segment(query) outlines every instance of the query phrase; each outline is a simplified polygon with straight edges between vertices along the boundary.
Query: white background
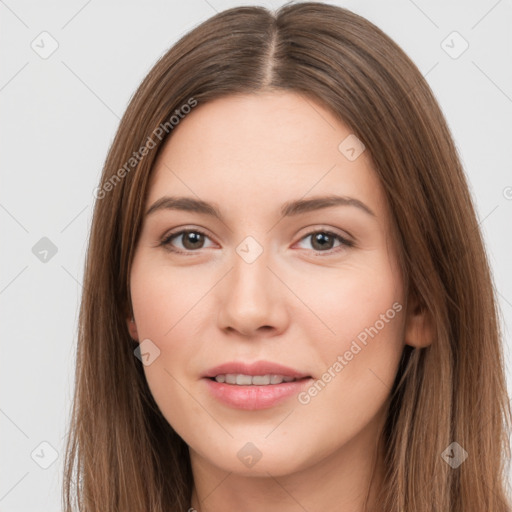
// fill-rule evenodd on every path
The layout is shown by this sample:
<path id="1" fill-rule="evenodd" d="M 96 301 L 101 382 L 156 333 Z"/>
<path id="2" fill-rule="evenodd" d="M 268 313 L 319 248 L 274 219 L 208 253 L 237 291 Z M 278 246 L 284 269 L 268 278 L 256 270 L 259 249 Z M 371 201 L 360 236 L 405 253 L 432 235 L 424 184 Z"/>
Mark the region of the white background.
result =
<path id="1" fill-rule="evenodd" d="M 156 61 L 182 35 L 217 12 L 242 4 L 236 1 L 194 0 L 185 2 L 76 0 L 63 2 L 0 0 L 0 47 L 1 155 L 0 224 L 3 236 L 0 265 L 1 350 L 0 387 L 1 462 L 0 467 L 0 511 L 60 511 L 63 451 L 73 385 L 78 311 L 84 258 L 93 206 L 93 190 L 97 186 L 105 156 L 130 97 Z M 453 1 L 400 0 L 392 1 L 367 0 L 330 2 L 350 9 L 375 23 L 404 49 L 427 79 L 444 112 L 468 176 L 488 250 L 503 319 L 507 373 L 510 392 L 510 355 L 512 316 L 511 253 L 512 188 L 512 5 L 509 0 Z M 469 43 L 469 47 L 457 60 L 449 56 L 440 44 L 455 30 Z M 38 36 L 45 30 L 59 43 L 56 51 L 44 60 L 31 47 L 31 43 L 42 45 Z M 59 251 L 44 264 L 31 250 L 42 237 L 48 237 Z M 56 461 L 45 470 L 34 461 L 50 461 L 51 449 L 41 442 L 49 443 L 57 452 Z M 250 4 L 277 8 L 285 2 L 270 1 Z"/>

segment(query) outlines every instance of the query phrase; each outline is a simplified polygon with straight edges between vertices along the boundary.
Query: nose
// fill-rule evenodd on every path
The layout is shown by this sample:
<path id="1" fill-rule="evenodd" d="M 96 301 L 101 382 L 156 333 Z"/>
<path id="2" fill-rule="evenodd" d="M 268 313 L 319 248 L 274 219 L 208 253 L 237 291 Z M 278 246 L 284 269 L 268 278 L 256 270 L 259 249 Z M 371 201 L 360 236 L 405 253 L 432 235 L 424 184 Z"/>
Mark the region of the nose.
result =
<path id="1" fill-rule="evenodd" d="M 254 261 L 249 263 L 235 253 L 233 259 L 233 267 L 224 280 L 220 289 L 218 320 L 220 328 L 226 331 L 235 331 L 246 337 L 275 336 L 286 328 L 287 321 L 285 287 L 275 274 L 275 270 L 269 268 L 269 262 L 265 251 Z"/>

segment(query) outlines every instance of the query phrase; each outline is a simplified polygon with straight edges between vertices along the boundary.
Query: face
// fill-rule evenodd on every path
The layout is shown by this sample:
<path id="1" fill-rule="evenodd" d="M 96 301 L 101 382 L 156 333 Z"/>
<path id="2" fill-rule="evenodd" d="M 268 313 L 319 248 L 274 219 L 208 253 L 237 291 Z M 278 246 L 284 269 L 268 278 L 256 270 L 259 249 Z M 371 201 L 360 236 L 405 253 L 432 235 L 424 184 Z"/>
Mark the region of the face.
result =
<path id="1" fill-rule="evenodd" d="M 290 92 L 228 96 L 195 108 L 174 130 L 153 170 L 145 211 L 155 208 L 145 216 L 131 271 L 131 294 L 135 323 L 129 329 L 148 354 L 144 370 L 151 391 L 165 418 L 189 446 L 192 459 L 230 472 L 279 476 L 302 470 L 338 456 L 354 456 L 377 437 L 405 341 L 405 298 L 392 237 L 390 211 L 366 150 L 361 151 L 349 129 L 315 101 Z M 339 202 L 311 201 L 328 196 L 346 198 Z M 189 201 L 164 201 L 165 197 Z"/>

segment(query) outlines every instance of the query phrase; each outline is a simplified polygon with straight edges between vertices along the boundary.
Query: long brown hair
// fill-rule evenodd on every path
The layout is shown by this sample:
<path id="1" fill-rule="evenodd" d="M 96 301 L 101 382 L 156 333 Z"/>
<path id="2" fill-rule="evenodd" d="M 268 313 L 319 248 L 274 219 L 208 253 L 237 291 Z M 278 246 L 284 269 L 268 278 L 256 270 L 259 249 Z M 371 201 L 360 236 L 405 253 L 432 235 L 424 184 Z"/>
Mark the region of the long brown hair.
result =
<path id="1" fill-rule="evenodd" d="M 128 333 L 126 319 L 131 313 L 129 273 L 138 238 L 151 170 L 161 147 L 192 107 L 226 95 L 276 90 L 295 91 L 331 110 L 366 146 L 389 203 L 396 231 L 401 265 L 407 292 L 415 295 L 433 320 L 434 340 L 427 348 L 406 347 L 391 396 L 388 418 L 384 431 L 386 476 L 380 509 L 391 512 L 510 512 L 505 479 L 511 413 L 506 389 L 498 310 L 486 253 L 466 179 L 446 121 L 424 77 L 402 49 L 376 26 L 347 9 L 320 3 L 286 4 L 274 13 L 262 7 L 235 7 L 215 15 L 181 38 L 154 66 L 135 93 L 123 117 L 105 163 L 95 205 L 84 273 L 84 286 L 79 318 L 75 390 L 66 455 L 63 497 L 65 512 L 70 512 L 75 502 L 81 511 L 184 511 L 189 508 L 193 481 L 187 446 L 161 414 L 146 383 L 142 363 L 133 353 L 137 346 Z M 468 457 L 457 468 L 445 462 L 453 449 L 466 451 Z"/>

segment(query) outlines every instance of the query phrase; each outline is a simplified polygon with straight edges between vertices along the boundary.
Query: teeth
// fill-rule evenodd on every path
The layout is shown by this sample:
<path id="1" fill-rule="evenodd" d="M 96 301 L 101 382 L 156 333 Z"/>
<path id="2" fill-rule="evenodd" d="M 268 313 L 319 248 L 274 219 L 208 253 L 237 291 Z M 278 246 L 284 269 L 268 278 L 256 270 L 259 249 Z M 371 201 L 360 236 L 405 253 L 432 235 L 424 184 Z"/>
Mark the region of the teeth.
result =
<path id="1" fill-rule="evenodd" d="M 271 384 L 272 380 L 272 376 L 268 375 L 264 375 L 262 376 L 253 376 L 251 380 L 252 380 L 252 384 L 257 385 L 267 385 Z M 277 383 L 279 382 L 273 382 L 273 384 Z"/>
<path id="2" fill-rule="evenodd" d="M 239 385 L 269 385 L 279 384 L 283 382 L 289 382 L 297 380 L 293 377 L 271 374 L 254 376 L 241 374 L 223 374 L 215 376 L 215 380 L 220 383 L 223 383 Z"/>
<path id="3" fill-rule="evenodd" d="M 247 375 L 238 374 L 237 376 L 236 374 L 236 384 L 239 385 L 251 385 L 252 383 L 252 377 Z"/>
<path id="4" fill-rule="evenodd" d="M 270 384 L 277 384 L 281 382 L 282 382 L 282 378 L 284 381 L 284 378 L 278 375 L 271 375 L 270 378 Z"/>

